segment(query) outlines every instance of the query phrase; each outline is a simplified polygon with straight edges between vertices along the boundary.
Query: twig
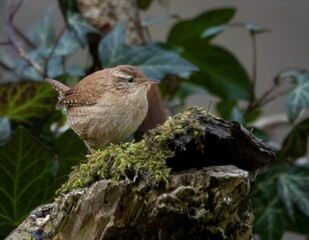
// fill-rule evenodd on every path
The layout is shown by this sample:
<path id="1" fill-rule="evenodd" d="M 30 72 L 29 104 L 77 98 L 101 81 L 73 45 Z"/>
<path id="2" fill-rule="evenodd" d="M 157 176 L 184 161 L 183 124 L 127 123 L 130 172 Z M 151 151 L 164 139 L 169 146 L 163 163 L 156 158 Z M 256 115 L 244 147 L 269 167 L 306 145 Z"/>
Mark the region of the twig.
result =
<path id="1" fill-rule="evenodd" d="M 28 46 L 32 48 L 36 48 L 36 45 L 31 41 L 30 40 L 27 36 L 14 25 L 12 23 L 13 28 L 16 33 Z"/>
<path id="2" fill-rule="evenodd" d="M 19 0 L 18 2 L 8 15 L 7 11 L 9 8 L 7 5 L 7 0 L 3 0 L 5 1 L 1 1 L 2 6 L 2 10 L 8 35 L 9 40 L 15 50 L 19 55 L 19 56 L 31 65 L 39 74 L 43 76 L 43 71 L 41 67 L 27 55 L 20 42 L 15 36 L 12 23 L 15 15 L 21 6 L 23 2 L 23 0 Z"/>
<path id="3" fill-rule="evenodd" d="M 9 15 L 8 20 L 8 22 L 12 23 L 13 21 L 13 19 L 16 14 L 22 5 L 24 1 L 25 0 L 19 0 L 15 6 L 11 8 L 13 9 L 12 10 L 10 9 L 8 10 L 11 10 Z M 4 2 L 7 2 L 7 0 L 4 0 Z M 5 10 L 3 7 L 3 11 Z"/>
<path id="4" fill-rule="evenodd" d="M 262 96 L 251 104 L 250 107 L 248 107 L 246 112 L 249 112 L 251 110 L 262 106 L 261 104 L 264 100 L 266 98 L 275 90 L 276 86 L 277 85 L 273 85 L 272 87 L 263 94 L 262 95 Z"/>
<path id="5" fill-rule="evenodd" d="M 266 98 L 262 101 L 261 101 L 259 106 L 261 107 L 274 100 L 285 95 L 290 91 L 288 90 L 284 91 L 282 91 L 277 93 L 277 94 L 274 95 L 269 97 L 268 99 Z"/>
<path id="6" fill-rule="evenodd" d="M 252 55 L 253 53 L 252 59 L 253 57 L 252 64 L 252 75 L 250 91 L 250 96 L 248 108 L 249 110 L 252 109 L 252 105 L 254 104 L 255 98 L 255 94 L 257 78 L 257 53 L 256 38 L 255 33 L 250 32 L 250 34 L 252 42 Z"/>
<path id="7" fill-rule="evenodd" d="M 10 45 L 12 43 L 8 40 L 6 41 L 0 41 L 0 45 Z"/>
<path id="8" fill-rule="evenodd" d="M 0 67 L 1 67 L 6 70 L 12 70 L 10 66 L 5 63 L 1 61 L 0 62 Z"/>
<path id="9" fill-rule="evenodd" d="M 56 39 L 55 40 L 53 47 L 50 52 L 46 59 L 45 60 L 44 77 L 47 77 L 48 71 L 48 62 L 53 56 L 57 46 L 60 40 L 67 28 L 67 25 L 65 25 L 61 30 Z"/>

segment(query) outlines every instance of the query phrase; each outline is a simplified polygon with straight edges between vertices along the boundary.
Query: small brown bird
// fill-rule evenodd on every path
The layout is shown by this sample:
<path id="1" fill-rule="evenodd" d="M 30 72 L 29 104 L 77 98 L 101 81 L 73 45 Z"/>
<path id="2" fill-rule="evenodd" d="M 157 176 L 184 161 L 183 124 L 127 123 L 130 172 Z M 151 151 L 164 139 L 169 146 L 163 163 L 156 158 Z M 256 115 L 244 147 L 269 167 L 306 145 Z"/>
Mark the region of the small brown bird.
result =
<path id="1" fill-rule="evenodd" d="M 67 113 L 67 118 L 71 127 L 80 137 L 85 143 L 89 150 L 91 151 L 90 145 L 104 146 L 109 143 L 116 143 L 124 139 L 133 133 L 143 121 L 147 113 L 148 107 L 147 92 L 152 83 L 158 83 L 154 81 L 147 80 L 145 74 L 135 67 L 128 65 L 121 65 L 113 68 L 108 68 L 94 73 L 81 80 L 75 87 L 71 88 L 53 79 L 46 79 L 46 81 L 54 87 L 59 93 L 59 106 L 66 107 Z"/>

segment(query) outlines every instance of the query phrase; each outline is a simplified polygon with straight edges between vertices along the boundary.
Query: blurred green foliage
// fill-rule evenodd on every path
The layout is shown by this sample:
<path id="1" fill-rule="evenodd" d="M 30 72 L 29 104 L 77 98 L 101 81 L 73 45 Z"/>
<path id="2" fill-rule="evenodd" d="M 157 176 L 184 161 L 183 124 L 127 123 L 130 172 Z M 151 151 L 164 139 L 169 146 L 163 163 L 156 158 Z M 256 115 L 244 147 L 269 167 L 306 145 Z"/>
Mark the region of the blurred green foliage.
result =
<path id="1" fill-rule="evenodd" d="M 192 19 L 177 21 L 168 34 L 167 42 L 161 43 L 149 42 L 142 46 L 130 46 L 125 43 L 125 23 L 118 23 L 109 35 L 104 35 L 82 17 L 79 13 L 73 1 L 58 1 L 65 21 L 65 26 L 57 36 L 53 20 L 53 11 L 49 8 L 40 21 L 28 32 L 23 34 L 24 50 L 17 45 L 16 35 L 12 21 L 18 6 L 10 10 L 3 17 L 7 33 L 0 46 L 0 194 L 0 238 L 4 237 L 13 229 L 38 205 L 52 200 L 55 191 L 67 178 L 72 166 L 77 164 L 87 152 L 82 141 L 70 130 L 64 130 L 65 119 L 63 112 L 55 110 L 56 100 L 56 92 L 42 81 L 46 77 L 55 78 L 67 84 L 75 82 L 89 73 L 91 63 L 86 64 L 84 59 L 78 66 L 70 64 L 68 59 L 78 51 L 91 45 L 88 34 L 97 34 L 100 38 L 98 51 L 101 68 L 125 64 L 135 65 L 144 71 L 148 77 L 162 80 L 160 86 L 164 101 L 175 104 L 180 110 L 188 96 L 198 93 L 216 96 L 219 100 L 215 107 L 220 116 L 228 120 L 237 120 L 250 130 L 252 122 L 260 117 L 266 104 L 280 96 L 285 96 L 288 116 L 291 123 L 292 129 L 277 152 L 277 162 L 259 175 L 253 198 L 253 206 L 256 217 L 254 227 L 255 232 L 264 240 L 273 240 L 280 239 L 286 230 L 308 234 L 309 212 L 309 165 L 297 165 L 296 160 L 306 154 L 309 130 L 309 118 L 299 121 L 299 116 L 302 110 L 309 107 L 309 73 L 305 71 L 289 71 L 279 75 L 267 91 L 260 96 L 256 96 L 256 80 L 254 74 L 249 74 L 234 55 L 222 46 L 215 45 L 212 40 L 227 28 L 239 27 L 244 29 L 252 40 L 253 48 L 256 52 L 256 36 L 268 30 L 246 23 L 235 23 L 231 22 L 237 10 L 230 8 L 208 10 Z M 137 0 L 140 10 L 146 10 L 151 4 L 153 0 Z M 253 132 L 267 140 L 267 131 L 255 128 Z M 281 88 L 285 83 L 290 86 L 287 90 Z M 256 69 L 256 59 L 252 59 Z M 93 57 L 89 52 L 87 59 Z"/>

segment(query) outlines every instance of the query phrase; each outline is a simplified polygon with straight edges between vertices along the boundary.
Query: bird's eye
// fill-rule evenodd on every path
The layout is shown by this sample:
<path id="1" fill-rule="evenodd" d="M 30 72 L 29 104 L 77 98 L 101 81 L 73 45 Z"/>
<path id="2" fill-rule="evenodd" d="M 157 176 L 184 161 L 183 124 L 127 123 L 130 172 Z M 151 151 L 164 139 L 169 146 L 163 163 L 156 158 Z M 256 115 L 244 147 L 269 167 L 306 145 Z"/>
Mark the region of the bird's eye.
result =
<path id="1" fill-rule="evenodd" d="M 128 79 L 127 77 L 127 80 L 130 84 L 131 83 L 135 80 L 134 79 L 133 77 L 129 77 Z"/>

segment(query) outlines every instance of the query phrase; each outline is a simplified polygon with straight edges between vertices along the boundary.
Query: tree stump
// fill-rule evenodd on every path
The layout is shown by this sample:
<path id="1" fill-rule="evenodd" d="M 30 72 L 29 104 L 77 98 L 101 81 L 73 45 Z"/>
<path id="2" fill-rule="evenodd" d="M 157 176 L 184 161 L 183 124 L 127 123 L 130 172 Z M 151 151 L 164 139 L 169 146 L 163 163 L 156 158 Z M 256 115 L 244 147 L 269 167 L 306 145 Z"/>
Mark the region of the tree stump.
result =
<path id="1" fill-rule="evenodd" d="M 150 131 L 141 142 L 111 146 L 88 157 L 88 162 L 82 163 L 74 169 L 68 182 L 62 187 L 60 196 L 51 204 L 38 207 L 7 239 L 154 239 L 252 239 L 252 228 L 253 216 L 251 210 L 251 183 L 248 171 L 254 171 L 274 160 L 274 154 L 262 141 L 255 138 L 237 123 L 224 121 L 208 114 L 204 109 L 195 107 L 173 117 L 157 128 Z"/>

